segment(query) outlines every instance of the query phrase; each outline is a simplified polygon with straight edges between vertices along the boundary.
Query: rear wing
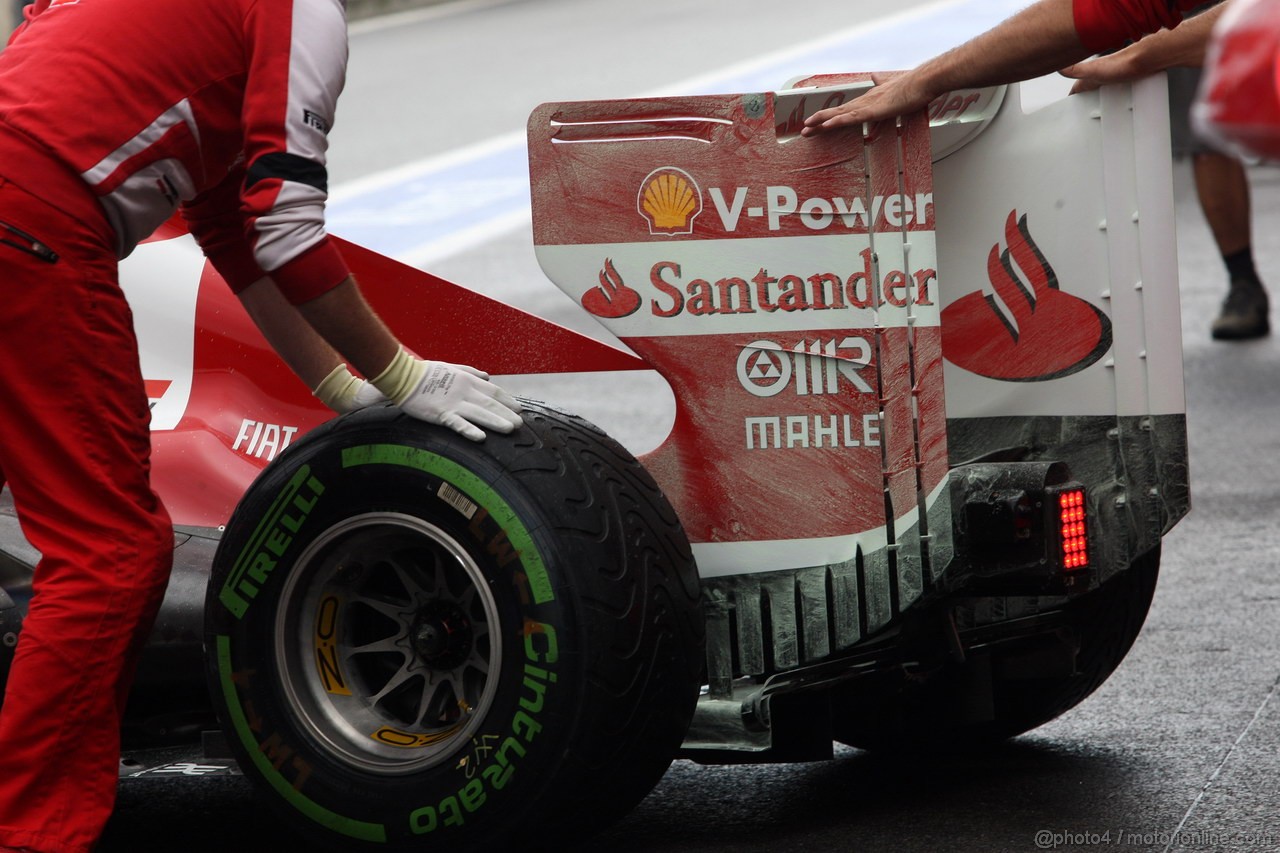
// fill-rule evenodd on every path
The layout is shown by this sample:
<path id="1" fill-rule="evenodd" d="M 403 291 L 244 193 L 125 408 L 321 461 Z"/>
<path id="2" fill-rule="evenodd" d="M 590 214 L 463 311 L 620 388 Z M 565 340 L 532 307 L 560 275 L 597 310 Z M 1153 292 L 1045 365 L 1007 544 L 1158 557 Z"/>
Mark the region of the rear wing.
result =
<path id="1" fill-rule="evenodd" d="M 866 88 L 856 84 L 819 93 L 773 93 L 542 105 L 529 120 L 534 239 L 539 262 L 548 276 L 668 380 L 677 398 L 675 426 L 667 441 L 643 460 L 673 502 L 693 545 L 704 579 L 830 565 L 839 584 L 852 581 L 857 563 L 865 563 L 904 606 L 920 595 L 933 548 L 933 566 L 945 566 L 951 530 L 931 159 L 926 117 L 918 116 L 866 138 L 850 132 L 803 140 L 795 122 L 818 103 Z M 891 552 L 896 559 L 896 578 L 888 577 Z"/>
<path id="2" fill-rule="evenodd" d="M 999 112 L 978 137 L 934 164 L 949 450 L 953 467 L 977 460 L 1063 461 L 1087 487 L 1095 525 L 1093 562 L 1102 582 L 1153 547 L 1190 508 L 1181 330 L 1167 90 L 1163 74 L 1129 86 L 1117 86 L 1037 104 L 1033 90 L 1047 83 L 1011 87 Z"/>
<path id="3" fill-rule="evenodd" d="M 772 619 L 781 623 L 857 609 L 832 621 L 837 648 L 887 622 L 947 569 L 955 554 L 949 468 L 982 461 L 1065 460 L 1100 505 L 1102 578 L 1151 547 L 1188 510 L 1185 423 L 1167 112 L 1163 79 L 1025 107 L 1023 87 L 952 93 L 898 127 L 799 138 L 804 116 L 865 91 L 867 74 L 808 78 L 781 92 L 542 105 L 529 122 L 534 235 L 538 259 L 547 275 L 666 378 L 676 395 L 676 425 L 666 442 L 644 460 L 678 509 L 710 588 L 777 584 Z M 817 658 L 829 646 L 819 635 L 799 644 L 801 659 Z M 857 567 L 859 593 L 841 593 Z"/>

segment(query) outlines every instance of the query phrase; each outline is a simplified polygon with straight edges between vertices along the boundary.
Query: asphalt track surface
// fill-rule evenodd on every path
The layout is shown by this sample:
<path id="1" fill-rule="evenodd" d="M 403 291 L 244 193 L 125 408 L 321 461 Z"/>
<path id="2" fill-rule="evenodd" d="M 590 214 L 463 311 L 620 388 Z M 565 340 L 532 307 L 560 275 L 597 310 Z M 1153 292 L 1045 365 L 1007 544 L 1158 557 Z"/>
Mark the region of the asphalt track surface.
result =
<path id="1" fill-rule="evenodd" d="M 1194 510 L 1165 541 L 1161 579 L 1147 624 L 1124 665 L 1094 696 L 1058 720 L 984 755 L 894 762 L 849 750 L 821 764 L 709 767 L 679 761 L 636 811 L 585 849 L 616 851 L 870 851 L 1191 850 L 1280 851 L 1280 630 L 1280 428 L 1280 339 L 1223 345 L 1207 335 L 1226 281 L 1182 164 L 1175 175 Z M 718 69 L 759 43 L 795 44 L 872 4 L 819 2 L 806 4 L 807 25 L 762 19 L 777 4 L 647 4 L 547 2 L 498 4 L 386 29 L 359 30 L 353 38 L 352 77 L 335 140 L 334 182 L 359 178 L 451 151 L 450 139 L 486 140 L 516 130 L 538 100 L 635 95 Z M 131 781 L 121 786 L 119 805 L 100 848 L 103 853 L 293 851 L 301 844 L 283 832 L 245 779 L 226 777 L 177 781 Z M 467 251 L 442 256 L 430 268 L 446 277 L 515 294 L 534 309 L 573 323 L 557 294 L 537 276 L 526 231 L 496 225 Z M 1264 277 L 1280 283 L 1280 171 L 1253 169 L 1255 251 Z M 410 47 L 453 71 L 433 79 L 397 72 L 388 55 Z M 597 15 L 627 21 L 611 50 L 586 46 Z M 712 7 L 733 24 L 732 37 L 697 38 L 714 26 Z M 624 432 L 636 426 L 639 412 L 618 411 L 604 426 Z M 540 56 L 541 81 L 517 73 L 520 56 Z M 681 76 L 655 70 L 662 55 L 682 58 Z M 471 28 L 473 42 L 457 46 L 456 27 Z M 548 29 L 532 29 L 526 17 L 537 10 Z M 635 45 L 664 44 L 666 53 L 646 53 Z M 440 37 L 456 44 L 452 53 L 430 40 Z M 373 96 L 396 84 L 391 101 Z M 467 91 L 447 98 L 434 87 Z M 391 142 L 376 150 L 374 136 Z"/>

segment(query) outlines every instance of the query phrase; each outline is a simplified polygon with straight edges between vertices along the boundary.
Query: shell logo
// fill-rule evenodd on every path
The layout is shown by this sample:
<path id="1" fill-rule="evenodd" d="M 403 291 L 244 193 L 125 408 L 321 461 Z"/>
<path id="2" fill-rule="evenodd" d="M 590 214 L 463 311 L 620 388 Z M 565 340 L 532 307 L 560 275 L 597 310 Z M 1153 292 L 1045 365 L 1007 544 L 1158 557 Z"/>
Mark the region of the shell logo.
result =
<path id="1" fill-rule="evenodd" d="M 662 234 L 670 236 L 693 233 L 693 221 L 702 211 L 701 192 L 696 182 L 689 174 L 675 167 L 661 167 L 653 171 L 642 181 L 637 203 L 639 213 L 648 221 L 650 233 L 655 235 Z"/>

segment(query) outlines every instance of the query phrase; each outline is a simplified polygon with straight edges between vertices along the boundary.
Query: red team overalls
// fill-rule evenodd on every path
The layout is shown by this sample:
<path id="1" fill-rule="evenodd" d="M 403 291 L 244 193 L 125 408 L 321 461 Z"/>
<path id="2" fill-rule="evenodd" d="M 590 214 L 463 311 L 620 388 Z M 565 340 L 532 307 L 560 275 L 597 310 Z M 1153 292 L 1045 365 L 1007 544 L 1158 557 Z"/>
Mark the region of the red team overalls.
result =
<path id="1" fill-rule="evenodd" d="M 43 555 L 0 714 L 0 844 L 54 853 L 83 853 L 93 845 L 114 805 L 121 715 L 135 663 L 165 588 L 172 552 L 172 534 L 166 512 L 149 485 L 149 419 L 130 314 L 117 282 L 116 261 L 180 207 L 205 251 L 232 288 L 242 288 L 268 273 L 295 304 L 321 294 L 347 277 L 347 269 L 323 230 L 326 137 L 345 72 L 346 35 L 343 0 L 40 0 L 0 58 L 0 480 L 8 480 L 24 532 Z M 1200 0 L 1077 0 L 1076 24 L 1087 46 L 1100 48 L 1177 21 L 1177 11 Z"/>
<path id="2" fill-rule="evenodd" d="M 130 312 L 118 284 L 116 262 L 179 208 L 220 273 L 238 290 L 269 273 L 286 296 L 297 303 L 323 293 L 347 277 L 347 268 L 323 230 L 326 137 L 346 72 L 346 24 L 342 0 L 46 0 L 27 10 L 27 21 L 0 55 L 0 478 L 8 482 L 25 535 L 42 554 L 0 714 L 0 846 L 27 847 L 46 853 L 84 853 L 94 844 L 114 804 L 122 709 L 138 656 L 166 587 L 174 542 L 168 516 L 149 484 L 149 417 Z"/>

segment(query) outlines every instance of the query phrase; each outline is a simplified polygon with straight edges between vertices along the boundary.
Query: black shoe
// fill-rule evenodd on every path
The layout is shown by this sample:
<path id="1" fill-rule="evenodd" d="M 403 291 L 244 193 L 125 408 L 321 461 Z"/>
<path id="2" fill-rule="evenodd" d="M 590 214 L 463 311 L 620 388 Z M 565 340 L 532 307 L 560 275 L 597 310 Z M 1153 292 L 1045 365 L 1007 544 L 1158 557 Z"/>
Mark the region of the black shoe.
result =
<path id="1" fill-rule="evenodd" d="M 1250 279 L 1238 279 L 1232 281 L 1220 314 L 1212 324 L 1212 338 L 1220 340 L 1238 340 L 1256 338 L 1269 334 L 1269 300 L 1265 289 L 1260 282 Z"/>

